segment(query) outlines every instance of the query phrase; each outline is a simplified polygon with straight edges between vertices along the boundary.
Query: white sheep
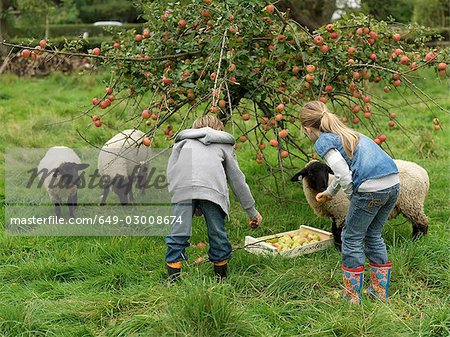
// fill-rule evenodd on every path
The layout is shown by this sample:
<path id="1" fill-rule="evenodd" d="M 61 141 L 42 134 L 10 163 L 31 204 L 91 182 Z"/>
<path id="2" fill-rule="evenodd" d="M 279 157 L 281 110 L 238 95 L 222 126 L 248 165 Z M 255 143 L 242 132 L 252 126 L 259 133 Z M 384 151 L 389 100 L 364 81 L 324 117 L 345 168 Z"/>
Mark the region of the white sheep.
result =
<path id="1" fill-rule="evenodd" d="M 61 204 L 69 206 L 69 216 L 74 218 L 74 212 L 77 205 L 77 194 L 78 188 L 81 182 L 79 171 L 86 169 L 90 164 L 82 163 L 77 154 L 71 148 L 60 146 L 56 146 L 49 149 L 39 163 L 37 174 L 40 180 L 40 184 L 45 187 L 51 199 L 54 203 L 56 216 L 61 218 Z"/>
<path id="2" fill-rule="evenodd" d="M 134 199 L 133 194 L 132 187 L 135 181 L 143 193 L 148 173 L 148 167 L 147 163 L 148 155 L 148 148 L 142 144 L 145 135 L 141 130 L 129 129 L 119 133 L 106 142 L 100 152 L 98 159 L 98 169 L 102 180 L 103 192 L 101 205 L 105 205 L 110 188 L 118 195 L 121 204 L 126 204 Z"/>
<path id="3" fill-rule="evenodd" d="M 391 219 L 402 213 L 412 224 L 413 234 L 413 239 L 428 233 L 428 219 L 424 212 L 424 202 L 429 189 L 429 178 L 425 169 L 415 163 L 401 160 L 394 160 L 399 170 L 400 188 L 400 193 L 395 206 L 389 217 Z M 304 193 L 308 203 L 318 216 L 331 218 L 332 222 L 332 231 L 337 245 L 340 245 L 341 232 L 348 211 L 349 201 L 341 189 L 330 201 L 319 204 L 315 198 L 318 193 L 324 191 L 333 178 L 333 172 L 327 165 L 315 160 L 310 162 L 298 173 L 290 181 L 302 181 Z"/>

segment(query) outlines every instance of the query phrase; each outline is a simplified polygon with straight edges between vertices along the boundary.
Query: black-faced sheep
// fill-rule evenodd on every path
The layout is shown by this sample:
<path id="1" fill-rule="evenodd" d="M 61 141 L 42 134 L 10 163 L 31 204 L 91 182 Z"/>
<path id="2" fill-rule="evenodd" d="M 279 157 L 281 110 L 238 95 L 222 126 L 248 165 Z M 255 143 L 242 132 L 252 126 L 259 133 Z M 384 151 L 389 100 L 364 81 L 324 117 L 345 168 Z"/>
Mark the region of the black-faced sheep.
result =
<path id="1" fill-rule="evenodd" d="M 98 169 L 102 178 L 103 190 L 101 205 L 105 205 L 111 187 L 119 198 L 121 204 L 125 205 L 134 200 L 132 187 L 135 182 L 143 192 L 148 173 L 147 156 L 148 158 L 148 148 L 142 144 L 145 135 L 142 131 L 133 129 L 128 129 L 116 135 L 106 142 L 99 154 L 98 161 Z"/>
<path id="2" fill-rule="evenodd" d="M 424 202 L 429 189 L 429 178 L 425 169 L 415 163 L 401 160 L 394 160 L 399 170 L 400 188 L 400 193 L 396 204 L 390 215 L 390 220 L 400 214 L 404 216 L 412 223 L 413 239 L 428 233 L 428 219 L 424 212 Z M 318 203 L 315 198 L 318 192 L 324 192 L 333 178 L 333 172 L 327 165 L 318 161 L 310 161 L 302 170 L 292 177 L 291 181 L 302 181 L 304 193 L 308 203 L 318 216 L 331 218 L 332 222 L 332 232 L 334 236 L 336 244 L 339 246 L 341 242 L 341 233 L 347 213 L 349 205 L 349 201 L 341 189 L 332 200 L 324 203 Z"/>
<path id="3" fill-rule="evenodd" d="M 78 199 L 77 192 L 81 182 L 80 175 L 80 171 L 86 169 L 90 164 L 81 163 L 80 157 L 71 149 L 66 147 L 58 146 L 49 149 L 38 165 L 38 175 L 42 184 L 46 189 L 55 206 L 55 211 L 57 218 L 61 217 L 61 205 L 68 205 L 69 209 L 69 217 L 75 217 L 74 212 L 76 208 Z"/>

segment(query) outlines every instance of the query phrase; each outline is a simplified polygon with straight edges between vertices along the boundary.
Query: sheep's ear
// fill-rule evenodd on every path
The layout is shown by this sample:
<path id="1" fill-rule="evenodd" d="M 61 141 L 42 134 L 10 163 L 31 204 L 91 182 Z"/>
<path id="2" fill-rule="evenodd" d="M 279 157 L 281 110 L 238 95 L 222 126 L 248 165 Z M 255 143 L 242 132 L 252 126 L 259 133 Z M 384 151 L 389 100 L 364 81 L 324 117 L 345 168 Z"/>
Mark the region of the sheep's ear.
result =
<path id="1" fill-rule="evenodd" d="M 334 173 L 331 168 L 327 165 L 327 170 L 329 174 L 334 175 Z"/>
<path id="2" fill-rule="evenodd" d="M 296 182 L 301 181 L 303 177 L 307 175 L 307 169 L 305 168 L 303 169 L 293 176 L 291 179 L 292 182 Z"/>
<path id="3" fill-rule="evenodd" d="M 83 170 L 89 167 L 90 164 L 86 163 L 80 163 L 82 164 L 77 164 L 76 167 L 76 169 L 80 171 L 81 170 Z"/>

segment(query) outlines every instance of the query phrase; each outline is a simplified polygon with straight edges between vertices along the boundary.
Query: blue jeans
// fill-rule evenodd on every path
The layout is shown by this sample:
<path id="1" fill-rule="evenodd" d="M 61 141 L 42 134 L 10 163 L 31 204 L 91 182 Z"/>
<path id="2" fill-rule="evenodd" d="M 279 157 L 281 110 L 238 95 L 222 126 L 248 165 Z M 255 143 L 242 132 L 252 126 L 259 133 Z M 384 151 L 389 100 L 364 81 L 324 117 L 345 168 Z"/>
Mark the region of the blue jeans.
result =
<path id="1" fill-rule="evenodd" d="M 174 205 L 173 214 L 175 217 L 181 216 L 182 223 L 174 223 L 170 235 L 166 237 L 167 252 L 165 258 L 167 263 L 188 260 L 184 250 L 190 245 L 189 241 L 192 228 L 192 219 L 195 209 L 200 209 L 206 220 L 209 243 L 208 257 L 211 262 L 220 262 L 230 258 L 232 249 L 225 227 L 225 220 L 226 214 L 219 205 L 207 200 L 194 199 L 181 202 Z"/>
<path id="2" fill-rule="evenodd" d="M 398 184 L 387 189 L 375 192 L 357 192 L 353 193 L 345 223 L 342 233 L 342 255 L 344 267 L 349 268 L 356 268 L 360 266 L 364 266 L 366 255 L 370 262 L 378 264 L 386 264 L 388 261 L 387 252 L 385 243 L 381 235 L 383 227 L 396 203 L 400 188 Z"/>

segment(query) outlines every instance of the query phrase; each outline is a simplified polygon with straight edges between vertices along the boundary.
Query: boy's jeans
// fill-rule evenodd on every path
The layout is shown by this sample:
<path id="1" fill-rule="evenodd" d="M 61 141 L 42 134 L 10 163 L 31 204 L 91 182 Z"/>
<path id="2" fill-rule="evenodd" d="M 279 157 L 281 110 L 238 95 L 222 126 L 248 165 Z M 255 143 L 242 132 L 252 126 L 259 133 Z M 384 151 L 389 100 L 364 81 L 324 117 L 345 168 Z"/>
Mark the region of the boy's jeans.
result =
<path id="1" fill-rule="evenodd" d="M 182 224 L 175 222 L 172 227 L 171 235 L 167 236 L 165 240 L 167 245 L 166 262 L 169 263 L 187 260 L 185 249 L 190 245 L 189 240 L 192 227 L 192 218 L 196 208 L 201 210 L 205 218 L 207 226 L 209 245 L 208 257 L 211 262 L 220 262 L 230 258 L 232 249 L 225 227 L 225 219 L 226 215 L 219 205 L 207 200 L 194 199 L 180 202 L 174 205 L 173 214 L 175 217 L 181 216 Z"/>
<path id="2" fill-rule="evenodd" d="M 394 207 L 399 193 L 400 186 L 398 184 L 384 190 L 375 192 L 357 192 L 353 193 L 345 223 L 342 233 L 342 253 L 343 263 L 346 268 L 356 268 L 360 266 L 364 266 L 365 259 L 364 252 L 370 262 L 377 264 L 386 264 L 388 260 L 386 246 L 381 234 L 384 225 L 388 218 L 389 214 Z M 363 240 L 365 243 L 365 248 L 363 253 Z"/>

